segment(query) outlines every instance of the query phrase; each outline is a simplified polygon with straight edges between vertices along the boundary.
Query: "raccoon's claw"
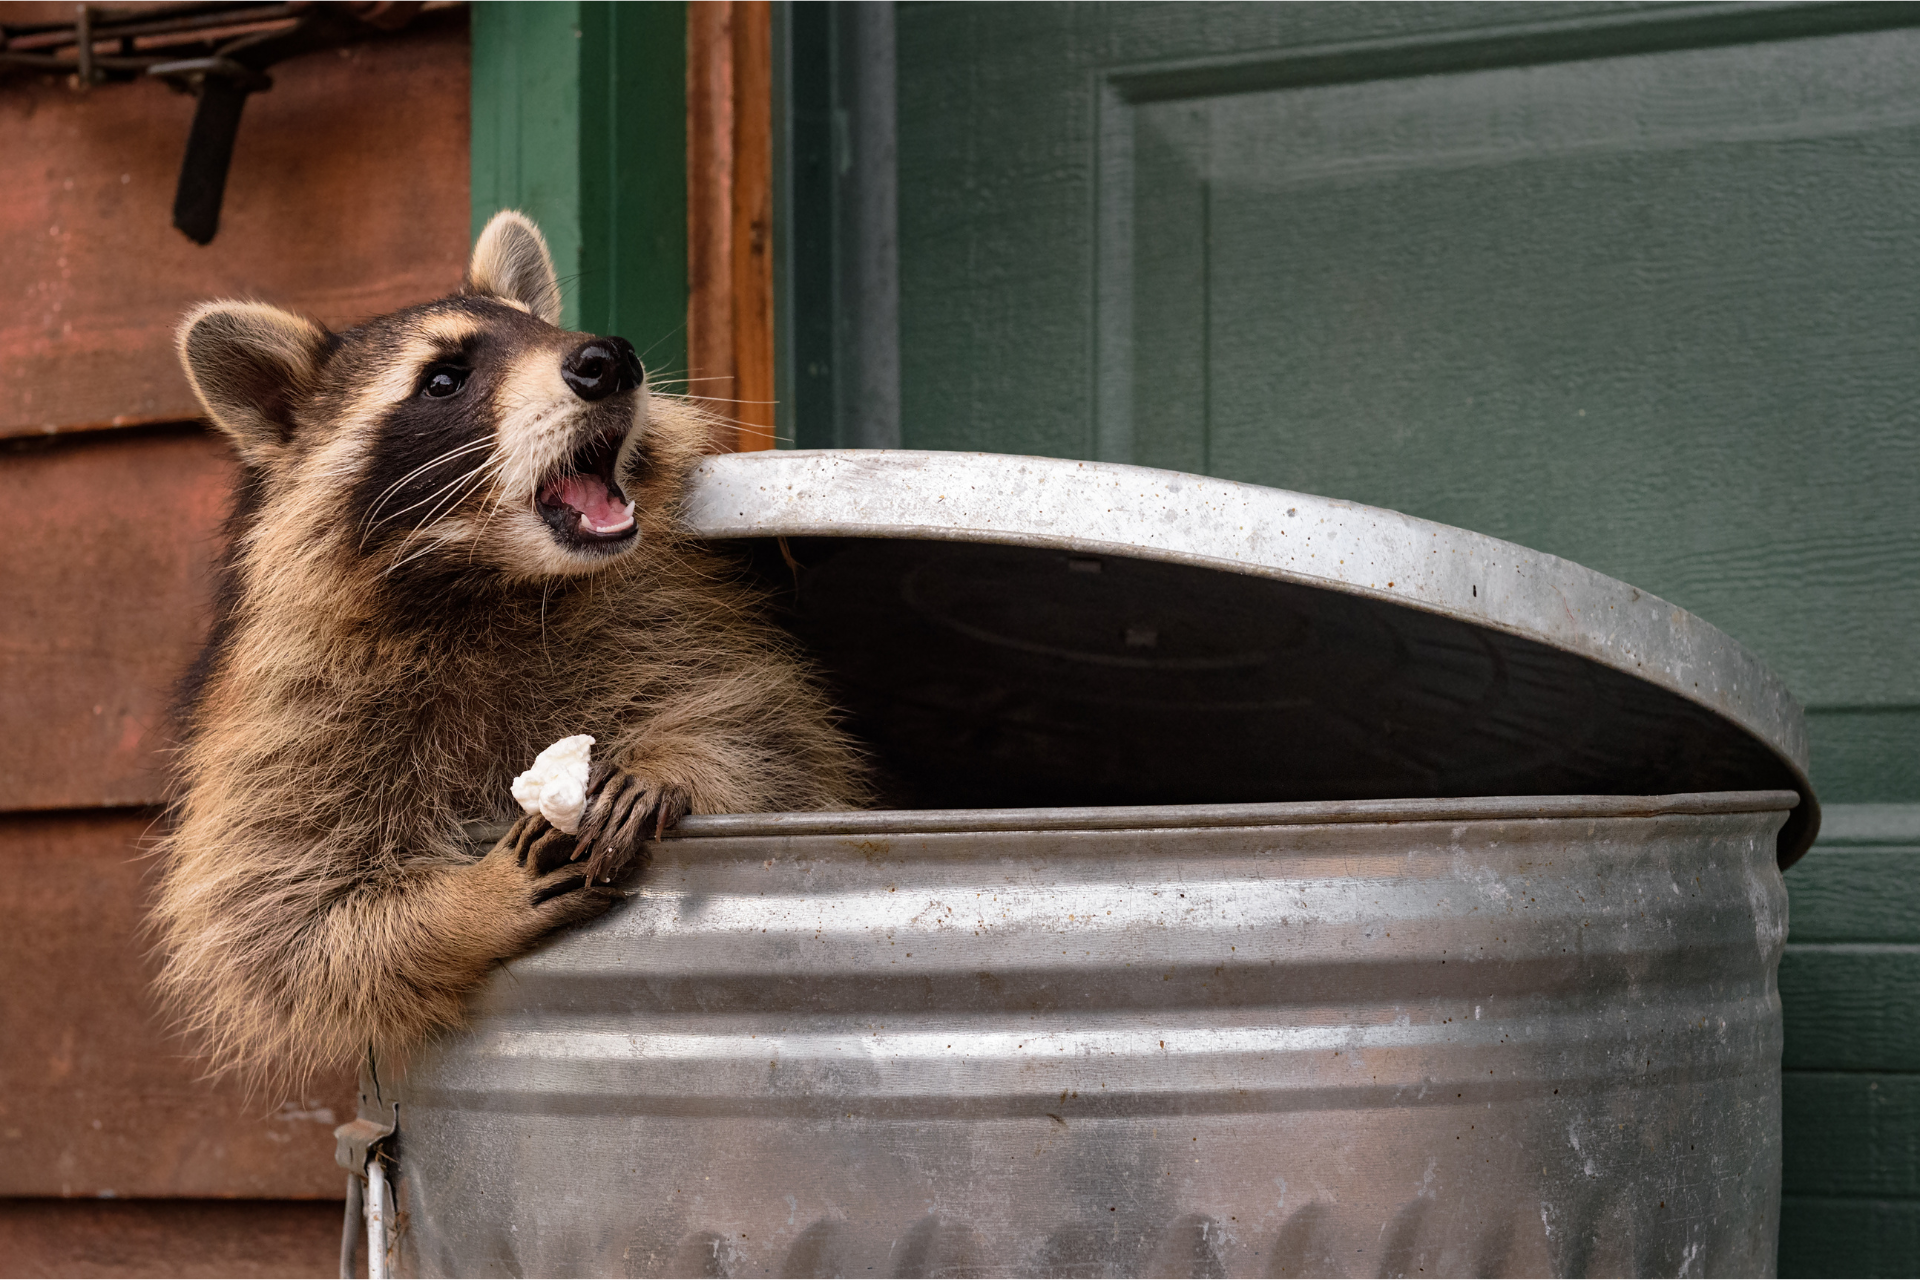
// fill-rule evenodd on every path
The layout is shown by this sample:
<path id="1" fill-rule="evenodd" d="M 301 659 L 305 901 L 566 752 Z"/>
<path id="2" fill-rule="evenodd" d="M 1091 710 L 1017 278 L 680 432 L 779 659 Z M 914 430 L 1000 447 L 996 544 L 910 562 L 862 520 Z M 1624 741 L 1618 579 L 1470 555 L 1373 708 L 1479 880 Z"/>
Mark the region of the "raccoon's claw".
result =
<path id="1" fill-rule="evenodd" d="M 648 782 L 622 770 L 608 769 L 595 780 L 587 815 L 581 826 L 574 858 L 586 858 L 589 884 L 609 881 L 636 855 L 645 841 L 658 838 L 689 811 L 689 799 L 681 787 Z"/>
<path id="2" fill-rule="evenodd" d="M 585 887 L 587 882 L 584 869 L 577 861 L 569 863 L 538 878 L 532 886 L 532 901 L 535 906 L 543 905 L 555 898 Z"/>
<path id="3" fill-rule="evenodd" d="M 527 868 L 533 876 L 539 877 L 569 862 L 573 857 L 577 837 L 553 828 L 546 818 L 537 812 L 524 815 L 514 823 L 496 847 L 504 846 L 512 850 L 514 864 Z"/>
<path id="4" fill-rule="evenodd" d="M 518 819 L 473 870 L 486 877 L 509 901 L 533 913 L 526 923 L 533 931 L 520 937 L 519 946 L 551 929 L 588 919 L 602 912 L 621 896 L 615 891 L 588 884 L 586 865 L 574 860 L 576 837 L 557 829 L 540 813 L 529 813 Z"/>

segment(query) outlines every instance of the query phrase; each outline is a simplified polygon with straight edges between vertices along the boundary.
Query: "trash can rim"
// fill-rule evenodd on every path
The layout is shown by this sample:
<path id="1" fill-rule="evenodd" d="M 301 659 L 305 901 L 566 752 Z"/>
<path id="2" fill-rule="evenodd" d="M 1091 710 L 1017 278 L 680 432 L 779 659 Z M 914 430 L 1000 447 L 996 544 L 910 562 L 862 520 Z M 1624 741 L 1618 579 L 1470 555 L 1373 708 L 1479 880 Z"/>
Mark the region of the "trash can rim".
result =
<path id="1" fill-rule="evenodd" d="M 1790 789 L 1685 793 L 1654 796 L 1584 795 L 1414 798 L 1266 803 L 966 809 L 823 811 L 690 815 L 664 834 L 667 841 L 744 837 L 1067 831 L 1108 832 L 1329 825 L 1369 825 L 1502 820 L 1599 820 L 1793 811 L 1802 800 Z M 480 847 L 498 840 L 508 829 L 506 824 L 474 822 L 465 825 L 468 839 Z"/>
<path id="2" fill-rule="evenodd" d="M 1793 790 L 1766 790 L 1646 796 L 1587 795 L 1394 799 L 1191 805 L 1068 807 L 1012 809 L 889 810 L 688 816 L 665 837 L 670 840 L 754 836 L 840 835 L 1026 831 L 1101 831 L 1516 820 L 1604 819 L 1791 811 L 1801 800 Z"/>
<path id="3" fill-rule="evenodd" d="M 1819 809 L 1809 778 L 1805 713 L 1781 680 L 1744 646 L 1712 625 L 1663 599 L 1565 559 L 1477 533 L 1364 504 L 1186 473 L 1114 463 L 969 452 L 897 450 L 771 450 L 709 457 L 696 468 L 681 523 L 694 536 L 716 540 L 782 537 L 892 538 L 992 543 L 1169 562 L 1275 579 L 1377 600 L 1533 640 L 1632 676 L 1701 706 L 1759 742 L 1787 768 L 1802 798 L 1781 838 L 1781 866 L 1795 861 L 1818 835 Z"/>

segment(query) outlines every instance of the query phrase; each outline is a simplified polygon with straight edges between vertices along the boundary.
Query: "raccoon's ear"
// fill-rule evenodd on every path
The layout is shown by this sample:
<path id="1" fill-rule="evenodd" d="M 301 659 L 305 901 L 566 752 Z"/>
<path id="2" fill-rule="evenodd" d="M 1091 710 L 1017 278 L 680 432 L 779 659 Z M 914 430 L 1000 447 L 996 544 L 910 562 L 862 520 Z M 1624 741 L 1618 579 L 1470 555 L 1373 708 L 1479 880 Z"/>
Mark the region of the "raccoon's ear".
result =
<path id="1" fill-rule="evenodd" d="M 533 315 L 549 324 L 558 325 L 561 311 L 561 296 L 556 273 L 545 239 L 532 221 L 517 211 L 507 210 L 494 214 L 476 242 L 467 273 L 466 286 L 468 292 L 491 295 L 523 306 Z"/>
<path id="2" fill-rule="evenodd" d="M 314 383 L 330 342 L 328 332 L 313 321 L 258 303 L 214 302 L 197 307 L 180 326 L 177 337 L 179 355 L 192 388 L 211 419 L 233 439 L 243 458 L 256 466 L 268 462 L 293 437 L 294 407 Z"/>

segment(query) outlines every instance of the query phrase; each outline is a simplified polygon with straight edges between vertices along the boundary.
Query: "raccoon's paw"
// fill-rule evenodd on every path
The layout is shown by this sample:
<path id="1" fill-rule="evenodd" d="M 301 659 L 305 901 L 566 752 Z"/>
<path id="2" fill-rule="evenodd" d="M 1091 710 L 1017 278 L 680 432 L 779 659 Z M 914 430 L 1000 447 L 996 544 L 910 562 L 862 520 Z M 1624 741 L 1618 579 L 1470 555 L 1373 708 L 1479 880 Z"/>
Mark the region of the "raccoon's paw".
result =
<path id="1" fill-rule="evenodd" d="M 577 837 L 558 830 L 540 813 L 529 813 L 518 819 L 481 862 L 477 869 L 501 884 L 531 920 L 527 921 L 537 934 L 598 916 L 621 899 L 621 893 L 589 881 L 588 866 L 575 860 Z"/>
<path id="2" fill-rule="evenodd" d="M 598 766 L 589 782 L 587 808 L 580 826 L 573 858 L 585 860 L 588 883 L 596 885 L 607 884 L 641 855 L 643 843 L 660 837 L 690 810 L 690 799 L 685 788 L 655 781 L 614 766 Z"/>

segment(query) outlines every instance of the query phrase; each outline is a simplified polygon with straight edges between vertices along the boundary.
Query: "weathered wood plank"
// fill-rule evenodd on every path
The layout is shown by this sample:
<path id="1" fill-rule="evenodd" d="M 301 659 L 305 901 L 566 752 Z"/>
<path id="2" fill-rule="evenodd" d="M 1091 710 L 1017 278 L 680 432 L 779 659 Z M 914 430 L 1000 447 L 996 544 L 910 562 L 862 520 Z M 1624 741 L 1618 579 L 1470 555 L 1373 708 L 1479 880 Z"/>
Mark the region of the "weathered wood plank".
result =
<path id="1" fill-rule="evenodd" d="M 180 1200 L 76 1201 L 0 1199 L 0 1271 L 15 1277 L 194 1277 L 198 1276 L 331 1277 L 336 1275 L 343 1205 L 336 1201 Z"/>
<path id="2" fill-rule="evenodd" d="M 341 1172 L 334 1163 L 332 1127 L 352 1115 L 352 1082 L 341 1077 L 316 1081 L 299 1097 L 264 1096 L 203 1079 L 204 1064 L 168 1033 L 148 991 L 153 966 L 141 931 L 145 896 L 155 864 L 142 856 L 154 813 L 13 815 L 0 822 L 0 971 L 0 1196 L 239 1197 L 327 1198 L 341 1195 Z"/>
<path id="3" fill-rule="evenodd" d="M 694 5 L 688 11 L 687 149 L 688 235 L 687 393 L 710 398 L 712 409 L 723 414 L 730 411 L 735 382 L 734 299 L 731 261 L 734 112 L 733 26 L 736 6 L 730 2 Z"/>
<path id="4" fill-rule="evenodd" d="M 688 371 L 687 393 L 707 400 L 709 408 L 730 422 L 717 429 L 714 447 L 727 451 L 773 447 L 774 399 L 773 341 L 770 6 L 753 0 L 728 0 L 691 7 L 688 12 Z"/>
<path id="5" fill-rule="evenodd" d="M 232 479 L 225 444 L 192 427 L 184 431 L 24 442 L 0 453 L 0 545 L 7 547 L 7 568 L 0 576 L 0 722 L 15 729 L 0 736 L 0 809 L 19 810 L 153 804 L 163 796 L 162 751 L 171 739 L 166 719 L 174 688 L 203 635 L 212 561 Z"/>
<path id="6" fill-rule="evenodd" d="M 272 90 L 249 98 L 239 132 L 217 238 L 202 248 L 170 226 L 172 193 L 195 102 L 155 81 L 103 86 L 83 96 L 50 79 L 13 77 L 0 84 L 0 171 L 10 175 L 0 205 L 0 240 L 6 247 L 8 305 L 0 311 L 0 436 L 112 422 L 192 418 L 197 413 L 172 351 L 172 331 L 183 311 L 197 301 L 218 296 L 262 297 L 340 325 L 445 293 L 460 280 L 467 246 L 467 40 L 463 16 L 457 13 L 422 18 L 419 31 L 279 63 Z"/>
<path id="7" fill-rule="evenodd" d="M 1905 1071 L 1920 1066 L 1920 945 L 1891 943 L 1824 943 L 1788 946 L 1780 966 L 1779 987 L 1785 1018 L 1784 1066 L 1789 1069 L 1872 1071 Z"/>

